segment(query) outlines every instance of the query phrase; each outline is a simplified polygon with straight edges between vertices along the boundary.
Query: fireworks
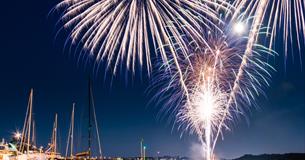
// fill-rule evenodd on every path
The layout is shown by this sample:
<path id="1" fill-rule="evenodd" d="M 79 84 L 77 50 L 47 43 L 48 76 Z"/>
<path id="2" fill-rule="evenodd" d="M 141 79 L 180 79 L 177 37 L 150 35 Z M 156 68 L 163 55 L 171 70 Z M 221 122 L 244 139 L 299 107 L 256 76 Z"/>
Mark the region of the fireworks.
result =
<path id="1" fill-rule="evenodd" d="M 204 31 L 204 37 L 208 43 L 208 47 L 204 44 L 198 44 L 190 43 L 188 51 L 192 51 L 188 61 L 184 59 L 179 59 L 180 68 L 183 74 L 184 83 L 187 89 L 186 93 L 181 87 L 178 71 L 173 62 L 169 68 L 164 66 L 165 73 L 157 74 L 152 84 L 152 87 L 161 89 L 156 96 L 158 102 L 164 104 L 163 111 L 171 115 L 175 116 L 175 124 L 178 124 L 178 128 L 182 130 L 182 133 L 188 131 L 192 134 L 194 133 L 198 135 L 199 139 L 205 147 L 204 151 L 207 159 L 211 159 L 216 142 L 223 129 L 229 129 L 228 123 L 251 106 L 254 104 L 255 97 L 263 93 L 264 87 L 269 85 L 269 81 L 271 77 L 270 70 L 275 70 L 267 62 L 266 58 L 275 54 L 267 48 L 254 43 L 251 56 L 247 57 L 247 65 L 244 66 L 243 70 L 245 74 L 239 75 L 237 74 L 243 62 L 243 56 L 248 45 L 248 38 L 243 36 L 248 33 L 241 34 L 241 32 L 237 33 L 234 32 L 236 24 L 229 24 L 223 31 L 213 30 Z M 237 78 L 239 78 L 238 83 L 238 89 L 234 88 Z M 236 95 L 231 99 L 233 88 Z M 239 24 L 247 25 L 243 21 Z"/>
<path id="2" fill-rule="evenodd" d="M 219 66 L 217 66 L 217 56 L 216 60 L 212 60 L 212 64 L 207 63 L 198 68 L 198 75 L 198 79 L 194 81 L 193 86 L 187 86 L 191 87 L 190 94 L 190 98 L 178 112 L 177 117 L 179 122 L 186 125 L 186 129 L 194 130 L 195 133 L 202 137 L 199 138 L 202 143 L 206 145 L 204 151 L 205 151 L 207 159 L 210 159 L 212 151 L 211 149 L 212 131 L 217 128 L 218 124 L 222 117 L 225 107 L 227 100 L 228 95 L 224 92 L 222 90 L 220 86 L 219 81 L 216 74 Z"/>
<path id="3" fill-rule="evenodd" d="M 269 85 L 271 77 L 270 71 L 275 70 L 268 62 L 267 58 L 276 54 L 271 49 L 278 31 L 282 25 L 286 55 L 289 42 L 296 38 L 299 49 L 305 37 L 305 0 L 234 0 L 231 6 L 224 0 L 120 0 L 64 0 L 55 7 L 64 10 L 61 19 L 64 28 L 71 28 L 69 39 L 78 47 L 80 46 L 96 59 L 97 65 L 95 69 L 98 69 L 101 61 L 105 61 L 106 69 L 111 71 L 115 74 L 120 67 L 135 72 L 137 65 L 146 67 L 149 75 L 152 68 L 160 67 L 152 83 L 153 90 L 160 90 L 154 98 L 165 106 L 161 111 L 175 117 L 175 122 L 182 131 L 197 134 L 204 147 L 206 159 L 212 159 L 213 152 L 218 138 L 224 129 L 230 129 L 228 124 L 255 104 L 255 97 L 264 93 L 264 88 Z M 259 37 L 269 37 L 267 47 L 258 44 Z M 161 64 L 152 66 L 151 61 L 152 57 L 160 59 Z M 224 20 L 218 18 L 225 12 Z M 267 31 L 263 32 L 265 20 Z"/>
<path id="4" fill-rule="evenodd" d="M 269 48 L 272 48 L 277 32 L 280 26 L 283 26 L 283 34 L 285 49 L 285 57 L 287 57 L 288 40 L 292 43 L 294 33 L 296 38 L 299 51 L 301 44 L 301 37 L 305 38 L 305 20 L 304 16 L 305 2 L 301 0 L 261 0 L 255 1 L 241 0 L 237 0 L 232 4 L 236 7 L 236 11 L 232 18 L 233 22 L 239 14 L 243 16 L 248 15 L 246 16 L 252 15 L 254 16 L 250 32 L 248 38 L 248 43 L 245 52 L 242 57 L 242 61 L 237 73 L 229 98 L 227 108 L 232 104 L 236 105 L 236 101 L 245 97 L 245 93 L 252 93 L 250 92 L 242 92 L 246 87 L 241 84 L 242 79 L 245 75 L 248 78 L 254 78 L 246 74 L 250 68 L 252 70 L 260 66 L 256 65 L 255 64 L 253 68 L 249 67 L 250 60 L 254 53 L 253 50 L 260 34 L 259 33 L 263 25 L 264 20 L 266 17 L 268 22 L 267 27 L 271 32 L 267 31 L 266 36 L 268 37 L 270 36 Z M 220 123 L 216 138 L 220 134 L 222 126 L 224 123 L 227 112 L 223 117 L 222 121 Z M 268 84 L 267 80 L 261 76 L 266 84 Z M 253 87 L 256 93 L 258 94 L 257 88 Z M 240 14 L 243 9 L 246 14 Z M 267 74 L 267 70 L 265 71 L 261 68 L 262 72 L 263 71 Z M 245 99 L 249 99 L 247 95 Z"/>
<path id="5" fill-rule="evenodd" d="M 173 44 L 181 46 L 181 48 L 185 48 L 184 37 L 190 37 L 193 39 L 200 39 L 198 26 L 204 25 L 209 26 L 213 25 L 211 19 L 218 20 L 218 13 L 211 7 L 224 8 L 227 3 L 223 0 L 212 1 L 208 0 L 199 1 L 197 0 L 177 0 L 173 1 L 163 0 L 105 0 L 64 0 L 55 7 L 60 10 L 65 9 L 60 20 L 64 23 L 64 28 L 72 28 L 69 36 L 74 44 L 81 46 L 90 53 L 91 56 L 95 57 L 97 64 L 104 60 L 106 63 L 107 69 L 111 69 L 115 75 L 119 66 L 126 65 L 127 70 L 135 71 L 137 65 L 145 66 L 150 73 L 152 52 L 151 50 L 154 46 L 156 52 L 162 59 L 164 63 L 168 63 L 168 53 L 176 59 L 178 58 L 173 50 L 174 46 L 167 44 Z M 183 57 L 188 57 L 185 51 Z"/>
<path id="6" fill-rule="evenodd" d="M 270 37 L 269 47 L 271 48 L 275 41 L 275 37 L 282 27 L 283 32 L 281 32 L 284 41 L 285 49 L 285 53 L 287 57 L 287 52 L 289 41 L 292 43 L 294 38 L 294 36 L 300 51 L 301 44 L 305 37 L 305 4 L 305 0 L 259 0 L 255 1 L 247 0 L 235 0 L 233 4 L 236 8 L 235 16 L 239 15 L 240 11 L 244 10 L 247 14 L 247 16 L 254 16 L 255 21 L 252 25 L 258 27 L 263 26 L 264 19 L 266 19 L 266 24 L 268 29 L 271 29 L 266 34 L 267 37 Z M 252 29 L 255 31 L 255 28 Z"/>

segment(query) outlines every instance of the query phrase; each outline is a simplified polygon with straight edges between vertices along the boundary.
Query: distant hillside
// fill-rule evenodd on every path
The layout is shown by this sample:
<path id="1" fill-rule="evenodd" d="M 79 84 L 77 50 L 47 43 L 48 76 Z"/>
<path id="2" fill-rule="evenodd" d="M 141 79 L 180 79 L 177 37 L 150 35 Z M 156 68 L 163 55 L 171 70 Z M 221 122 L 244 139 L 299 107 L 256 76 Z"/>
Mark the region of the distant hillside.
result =
<path id="1" fill-rule="evenodd" d="M 232 160 L 305 160 L 305 153 L 289 153 L 287 154 L 270 154 L 254 155 L 245 155 L 239 158 L 235 159 Z"/>

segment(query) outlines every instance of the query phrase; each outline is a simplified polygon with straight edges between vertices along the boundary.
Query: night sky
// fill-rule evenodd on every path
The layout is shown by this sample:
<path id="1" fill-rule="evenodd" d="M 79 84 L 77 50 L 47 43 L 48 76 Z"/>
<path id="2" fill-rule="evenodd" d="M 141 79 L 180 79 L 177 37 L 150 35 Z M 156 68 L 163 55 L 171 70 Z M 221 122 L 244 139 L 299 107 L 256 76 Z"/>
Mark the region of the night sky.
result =
<path id="1" fill-rule="evenodd" d="M 60 146 L 64 150 L 68 128 L 72 103 L 76 101 L 76 127 L 76 137 L 81 140 L 85 139 L 85 130 L 79 128 L 84 128 L 86 120 L 87 90 L 88 70 L 81 64 L 77 63 L 75 58 L 63 50 L 64 38 L 55 39 L 55 22 L 56 16 L 52 15 L 48 16 L 49 12 L 59 0 L 43 0 L 31 1 L 1 1 L 0 17 L 1 21 L 0 30 L 0 77 L 0 138 L 8 139 L 16 129 L 22 129 L 30 88 L 34 88 L 34 116 L 37 127 L 37 145 L 46 145 L 51 138 L 52 126 L 55 112 L 59 114 Z M 159 106 L 148 106 L 149 96 L 144 93 L 148 85 L 148 78 L 139 79 L 138 75 L 134 77 L 135 81 L 126 83 L 124 79 L 119 76 L 115 78 L 111 88 L 108 81 L 104 82 L 103 76 L 93 77 L 96 108 L 101 134 L 103 151 L 105 156 L 136 156 L 140 154 L 140 141 L 143 137 L 147 148 L 148 155 L 156 155 L 159 150 L 162 155 L 183 155 L 190 156 L 197 150 L 198 142 L 194 136 L 184 135 L 180 138 L 180 133 L 164 120 L 158 120 L 157 115 Z M 241 117 L 240 121 L 232 125 L 232 131 L 225 132 L 224 141 L 220 141 L 215 152 L 221 157 L 236 157 L 246 154 L 305 152 L 305 132 L 304 67 L 300 66 L 300 61 L 305 65 L 304 58 L 288 56 L 286 68 L 284 64 L 284 58 L 281 56 L 273 63 L 278 71 L 274 75 L 271 87 L 266 92 L 268 98 L 258 97 L 259 108 L 251 110 L 251 113 L 247 113 L 248 119 Z M 76 142 L 76 149 L 81 151 L 80 142 Z M 282 48 L 276 47 L 277 51 L 282 55 Z M 289 55 L 294 54 L 290 50 Z"/>

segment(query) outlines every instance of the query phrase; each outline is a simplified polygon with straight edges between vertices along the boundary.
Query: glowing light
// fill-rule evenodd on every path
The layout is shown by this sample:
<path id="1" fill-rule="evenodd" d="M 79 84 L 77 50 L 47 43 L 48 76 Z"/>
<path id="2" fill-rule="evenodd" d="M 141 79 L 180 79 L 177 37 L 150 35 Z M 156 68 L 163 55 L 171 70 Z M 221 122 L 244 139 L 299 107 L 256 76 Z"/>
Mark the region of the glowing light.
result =
<path id="1" fill-rule="evenodd" d="M 245 24 L 241 22 L 236 22 L 238 23 L 234 24 L 233 28 L 235 33 L 239 34 L 240 35 L 244 33 L 246 29 L 246 28 Z"/>
<path id="2" fill-rule="evenodd" d="M 15 132 L 13 136 L 14 136 L 14 138 L 18 140 L 21 139 L 22 134 L 18 131 L 16 132 Z"/>
<path id="3" fill-rule="evenodd" d="M 202 114 L 202 119 L 206 120 L 210 119 L 211 116 L 214 111 L 213 106 L 213 101 L 214 97 L 210 94 L 212 93 L 206 92 L 208 93 L 200 93 L 203 95 L 200 95 L 199 102 L 199 103 L 201 107 L 199 107 L 199 112 L 201 116 Z"/>
<path id="4" fill-rule="evenodd" d="M 216 50 L 216 54 L 218 55 L 222 52 L 219 50 L 220 49 Z"/>

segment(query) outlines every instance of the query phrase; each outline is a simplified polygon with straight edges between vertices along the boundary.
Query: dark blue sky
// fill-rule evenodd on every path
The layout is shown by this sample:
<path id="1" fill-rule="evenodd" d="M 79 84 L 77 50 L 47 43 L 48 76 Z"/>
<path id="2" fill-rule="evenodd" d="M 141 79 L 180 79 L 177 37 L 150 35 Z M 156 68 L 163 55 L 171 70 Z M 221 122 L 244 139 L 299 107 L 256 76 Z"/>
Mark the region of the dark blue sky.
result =
<path id="1" fill-rule="evenodd" d="M 37 141 L 39 145 L 45 145 L 48 141 L 51 134 L 53 118 L 55 113 L 59 113 L 59 123 L 61 147 L 64 148 L 63 144 L 66 140 L 72 102 L 76 102 L 77 115 L 79 123 L 77 128 L 81 128 L 80 124 L 85 120 L 84 112 L 87 102 L 87 80 L 88 74 L 82 65 L 78 65 L 73 57 L 68 56 L 68 52 L 62 52 L 63 42 L 59 37 L 54 43 L 54 17 L 48 18 L 49 11 L 58 1 L 45 0 L 39 1 L 7 1 L 1 2 L 0 16 L 1 20 L 0 31 L 0 72 L 1 76 L 0 83 L 0 137 L 8 139 L 11 133 L 18 128 L 22 128 L 27 102 L 28 95 L 30 88 L 34 88 L 34 115 L 37 125 Z M 283 57 L 278 57 L 276 64 L 278 71 L 274 76 L 272 85 L 267 92 L 268 99 L 259 98 L 260 108 L 252 110 L 247 122 L 242 118 L 236 125 L 232 126 L 233 130 L 225 133 L 225 139 L 219 143 L 216 150 L 217 154 L 223 157 L 235 157 L 248 153 L 258 154 L 265 153 L 305 152 L 305 126 L 304 85 L 304 66 L 302 71 L 297 58 L 292 65 L 293 60 L 289 58 L 285 73 L 283 65 Z M 94 79 L 95 89 L 95 96 L 98 118 L 101 127 L 102 143 L 104 154 L 114 156 L 135 156 L 139 154 L 139 141 L 143 137 L 148 147 L 148 155 L 155 155 L 158 150 L 161 154 L 178 155 L 189 155 L 196 149 L 197 141 L 193 136 L 184 136 L 180 139 L 180 134 L 163 120 L 157 120 L 156 116 L 158 109 L 146 106 L 149 98 L 145 93 L 148 83 L 146 78 L 141 83 L 139 78 L 132 84 L 125 85 L 125 81 L 119 78 L 115 79 L 111 90 L 107 83 L 103 83 L 102 76 Z M 304 57 L 301 61 L 305 64 Z"/>

